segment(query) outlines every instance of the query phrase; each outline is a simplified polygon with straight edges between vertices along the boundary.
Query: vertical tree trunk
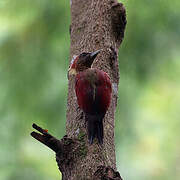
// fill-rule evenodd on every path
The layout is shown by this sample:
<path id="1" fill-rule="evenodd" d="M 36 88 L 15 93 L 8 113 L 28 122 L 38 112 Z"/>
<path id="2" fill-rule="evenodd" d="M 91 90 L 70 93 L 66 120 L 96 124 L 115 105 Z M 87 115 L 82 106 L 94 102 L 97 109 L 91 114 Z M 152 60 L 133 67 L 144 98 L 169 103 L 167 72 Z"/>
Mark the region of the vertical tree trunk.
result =
<path id="1" fill-rule="evenodd" d="M 84 51 L 89 52 L 102 49 L 101 53 L 98 56 L 92 66 L 103 70 L 108 73 L 111 79 L 113 90 L 111 104 L 104 119 L 104 142 L 102 146 L 95 141 L 93 145 L 89 145 L 87 139 L 87 129 L 83 113 L 78 107 L 74 89 L 74 79 L 72 76 L 69 81 L 67 115 L 67 121 L 66 126 L 67 134 L 63 139 L 58 140 L 47 132 L 47 130 L 43 129 L 35 124 L 32 127 L 41 133 L 33 132 L 30 134 L 36 139 L 56 152 L 56 159 L 60 170 L 62 174 L 63 180 L 106 180 L 110 179 L 122 180 L 119 173 L 115 171 L 116 169 L 115 147 L 114 142 L 114 114 L 117 104 L 117 100 L 119 77 L 119 72 L 117 52 L 124 36 L 124 32 L 126 23 L 126 18 L 125 9 L 122 4 L 115 2 L 112 0 L 71 0 L 71 10 L 72 22 L 70 30 L 71 36 L 71 57 Z"/>
<path id="2" fill-rule="evenodd" d="M 104 120 L 104 142 L 101 147 L 96 141 L 93 145 L 89 145 L 87 139 L 87 131 L 83 113 L 78 107 L 74 89 L 74 77 L 70 78 L 69 83 L 67 113 L 67 119 L 66 128 L 68 137 L 74 139 L 79 139 L 81 147 L 79 151 L 79 155 L 71 167 L 69 177 L 64 179 L 80 180 L 81 179 L 92 179 L 93 175 L 97 169 L 98 166 L 109 166 L 116 170 L 115 146 L 114 143 L 114 115 L 117 103 L 117 99 L 119 78 L 119 71 L 117 53 L 120 45 L 124 36 L 124 32 L 126 21 L 125 9 L 122 4 L 109 0 L 71 0 L 71 24 L 70 28 L 71 40 L 71 56 L 80 54 L 82 52 L 91 52 L 99 49 L 103 49 L 93 64 L 93 66 L 108 73 L 111 79 L 113 90 L 111 104 Z"/>

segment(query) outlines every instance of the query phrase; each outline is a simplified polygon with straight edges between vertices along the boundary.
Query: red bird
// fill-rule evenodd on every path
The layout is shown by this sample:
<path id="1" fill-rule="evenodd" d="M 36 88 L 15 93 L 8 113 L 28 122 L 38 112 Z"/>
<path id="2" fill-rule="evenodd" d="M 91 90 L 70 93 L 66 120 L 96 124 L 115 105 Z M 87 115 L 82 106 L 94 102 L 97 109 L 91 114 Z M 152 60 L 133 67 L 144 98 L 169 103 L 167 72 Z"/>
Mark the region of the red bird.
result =
<path id="1" fill-rule="evenodd" d="M 90 144 L 92 144 L 95 137 L 97 137 L 99 144 L 103 144 L 103 119 L 110 104 L 111 99 L 112 87 L 110 80 L 110 79 L 107 73 L 101 70 L 95 68 L 91 68 L 91 66 L 94 60 L 100 51 L 100 50 L 90 53 L 83 52 L 72 60 L 71 65 L 69 71 L 69 75 L 75 75 L 75 88 L 77 99 L 78 104 L 85 114 L 85 118 L 88 123 L 88 139 Z"/>

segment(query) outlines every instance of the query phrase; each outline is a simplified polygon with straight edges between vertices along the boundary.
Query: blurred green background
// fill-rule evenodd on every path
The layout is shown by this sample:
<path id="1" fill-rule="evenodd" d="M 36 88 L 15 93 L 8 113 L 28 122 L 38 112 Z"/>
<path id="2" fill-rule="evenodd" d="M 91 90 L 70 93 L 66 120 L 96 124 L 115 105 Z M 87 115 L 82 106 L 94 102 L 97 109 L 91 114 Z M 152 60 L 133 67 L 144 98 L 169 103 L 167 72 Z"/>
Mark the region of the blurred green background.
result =
<path id="1" fill-rule="evenodd" d="M 60 175 L 54 157 L 54 153 L 44 146 L 30 137 L 31 127 L 33 122 L 49 129 L 55 136 L 61 138 L 65 133 L 66 104 L 67 92 L 67 75 L 70 41 L 69 33 L 70 15 L 70 6 L 69 1 L 27 0 L 0 0 L 0 128 L 0 180 L 60 180 Z M 160 0 L 128 0 L 123 0 L 127 10 L 127 18 L 128 22 L 124 40 L 119 52 L 120 74 L 119 96 L 116 114 L 116 144 L 117 166 L 124 180 L 150 180 L 154 179 L 161 180 L 179 180 L 180 176 L 180 20 L 180 0 Z"/>

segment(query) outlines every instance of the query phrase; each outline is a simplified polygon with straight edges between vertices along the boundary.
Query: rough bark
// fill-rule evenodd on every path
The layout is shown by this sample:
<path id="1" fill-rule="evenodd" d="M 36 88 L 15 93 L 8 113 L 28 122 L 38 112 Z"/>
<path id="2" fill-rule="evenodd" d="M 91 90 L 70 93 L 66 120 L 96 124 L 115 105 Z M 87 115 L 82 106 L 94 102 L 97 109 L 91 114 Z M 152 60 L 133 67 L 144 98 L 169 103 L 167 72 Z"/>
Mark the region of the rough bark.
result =
<path id="1" fill-rule="evenodd" d="M 82 51 L 91 52 L 99 49 L 103 49 L 98 56 L 92 66 L 102 70 L 103 70 L 109 74 L 113 88 L 111 104 L 104 119 L 104 142 L 102 146 L 95 141 L 93 145 L 88 145 L 86 125 L 83 112 L 78 107 L 74 89 L 74 76 L 69 79 L 66 130 L 67 135 L 63 139 L 58 140 L 52 136 L 45 130 L 35 125 L 32 126 L 42 134 L 32 132 L 31 135 L 39 141 L 52 149 L 56 154 L 56 158 L 59 168 L 62 173 L 63 180 L 89 180 L 112 179 L 121 180 L 120 174 L 116 170 L 115 146 L 114 143 L 114 114 L 117 103 L 117 99 L 119 79 L 118 55 L 118 49 L 123 39 L 126 22 L 126 18 L 125 9 L 121 3 L 118 3 L 112 0 L 88 0 L 84 1 L 80 0 L 71 0 L 71 17 L 72 19 L 70 28 L 71 42 L 71 56 L 80 54 Z"/>
<path id="2" fill-rule="evenodd" d="M 110 107 L 105 117 L 104 122 L 104 141 L 103 146 L 99 146 L 97 142 L 90 146 L 88 145 L 87 138 L 87 133 L 86 126 L 84 118 L 83 113 L 78 107 L 74 89 L 74 78 L 72 77 L 69 81 L 67 115 L 67 122 L 66 126 L 67 132 L 68 137 L 75 138 L 84 135 L 84 137 L 82 140 L 84 148 L 83 158 L 79 158 L 74 166 L 71 170 L 73 179 L 77 179 L 77 173 L 83 179 L 91 179 L 92 176 L 97 169 L 98 166 L 109 166 L 116 170 L 115 148 L 114 143 L 114 114 L 117 102 L 118 85 L 119 81 L 119 77 L 118 56 L 117 58 L 118 49 L 121 43 L 124 36 L 124 31 L 126 22 L 125 9 L 122 4 L 109 0 L 88 0 L 84 1 L 80 0 L 72 0 L 71 5 L 71 18 L 72 18 L 70 31 L 71 35 L 71 56 L 80 54 L 82 52 L 91 52 L 102 48 L 102 52 L 98 56 L 92 66 L 102 70 L 103 70 L 109 74 L 112 82 L 113 88 L 112 98 Z"/>

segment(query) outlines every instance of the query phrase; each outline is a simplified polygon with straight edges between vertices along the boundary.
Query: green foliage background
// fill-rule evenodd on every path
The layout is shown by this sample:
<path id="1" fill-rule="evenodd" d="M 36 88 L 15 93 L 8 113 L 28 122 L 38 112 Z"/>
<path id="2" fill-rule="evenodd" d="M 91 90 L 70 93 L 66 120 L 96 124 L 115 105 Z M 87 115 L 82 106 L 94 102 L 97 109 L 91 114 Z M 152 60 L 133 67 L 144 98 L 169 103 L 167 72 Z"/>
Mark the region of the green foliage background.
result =
<path id="1" fill-rule="evenodd" d="M 65 134 L 66 104 L 67 92 L 67 73 L 69 57 L 70 38 L 69 35 L 70 13 L 70 5 L 69 1 L 27 0 L 0 0 L 0 128 L 0 180 L 37 180 L 41 179 L 48 180 L 52 179 L 58 180 L 60 175 L 56 165 L 53 152 L 31 138 L 29 134 L 32 130 L 31 125 L 34 122 L 44 127 L 48 127 L 50 132 L 60 138 Z M 180 17 L 180 1 L 176 0 L 172 1 L 168 0 L 164 1 L 160 0 L 131 0 L 127 1 L 123 0 L 127 10 L 127 18 L 128 22 L 124 40 L 119 52 L 120 74 L 119 96 L 118 105 L 116 113 L 116 141 L 117 163 L 118 169 L 125 180 L 150 180 L 154 179 L 163 180 L 178 180 L 180 176 L 180 82 L 180 25 L 179 21 Z"/>

